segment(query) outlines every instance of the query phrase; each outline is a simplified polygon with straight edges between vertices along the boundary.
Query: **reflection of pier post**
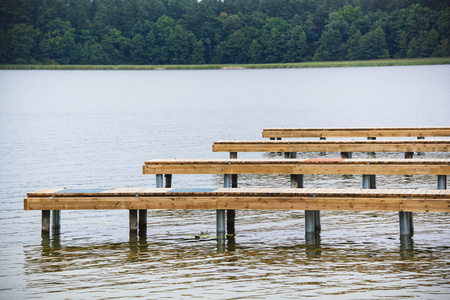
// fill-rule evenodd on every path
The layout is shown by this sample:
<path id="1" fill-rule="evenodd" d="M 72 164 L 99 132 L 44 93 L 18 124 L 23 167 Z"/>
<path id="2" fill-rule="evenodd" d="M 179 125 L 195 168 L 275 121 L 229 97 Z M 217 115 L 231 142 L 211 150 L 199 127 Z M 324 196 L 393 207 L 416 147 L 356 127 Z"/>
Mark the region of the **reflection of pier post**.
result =
<path id="1" fill-rule="evenodd" d="M 400 255 L 402 259 L 409 259 L 413 257 L 415 255 L 413 254 L 414 248 L 414 243 L 412 238 L 408 235 L 401 235 L 400 238 Z"/>
<path id="2" fill-rule="evenodd" d="M 306 241 L 306 251 L 307 257 L 312 258 L 314 258 L 320 256 L 322 252 L 321 248 L 321 244 L 320 234 L 312 233 L 306 233 L 305 237 Z"/>

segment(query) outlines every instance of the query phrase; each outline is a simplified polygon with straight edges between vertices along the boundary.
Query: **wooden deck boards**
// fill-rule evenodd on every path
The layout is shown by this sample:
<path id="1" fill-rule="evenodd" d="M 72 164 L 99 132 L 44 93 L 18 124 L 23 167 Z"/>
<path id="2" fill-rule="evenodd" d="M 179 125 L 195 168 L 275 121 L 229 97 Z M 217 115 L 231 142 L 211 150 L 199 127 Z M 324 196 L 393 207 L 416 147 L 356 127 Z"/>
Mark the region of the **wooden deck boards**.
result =
<path id="1" fill-rule="evenodd" d="M 242 159 L 186 160 L 172 159 L 170 160 L 154 160 L 146 161 L 143 167 L 143 174 L 355 174 L 378 175 L 450 175 L 450 159 Z"/>
<path id="2" fill-rule="evenodd" d="M 236 188 L 225 188 L 213 189 L 207 192 L 195 192 L 195 190 L 182 192 L 171 192 L 176 189 L 163 188 L 159 189 L 152 188 L 124 189 L 107 190 L 95 193 L 84 193 L 83 191 L 67 193 L 63 190 L 55 193 L 55 189 L 37 191 L 29 194 L 24 203 L 24 210 L 51 210 L 140 209 L 267 209 L 290 210 L 339 210 L 362 211 L 398 211 L 421 212 L 450 212 L 450 191 L 444 190 L 411 190 L 407 189 L 397 190 L 336 189 L 250 188 L 242 189 Z"/>
<path id="3" fill-rule="evenodd" d="M 450 152 L 450 140 L 438 140 L 394 141 L 358 140 L 360 141 L 218 141 L 213 144 L 212 148 L 213 152 Z"/>
<path id="4" fill-rule="evenodd" d="M 408 128 L 405 127 L 401 128 L 269 128 L 263 129 L 262 136 L 264 138 L 296 138 L 319 137 L 446 137 L 450 136 L 450 127 L 410 127 Z"/>

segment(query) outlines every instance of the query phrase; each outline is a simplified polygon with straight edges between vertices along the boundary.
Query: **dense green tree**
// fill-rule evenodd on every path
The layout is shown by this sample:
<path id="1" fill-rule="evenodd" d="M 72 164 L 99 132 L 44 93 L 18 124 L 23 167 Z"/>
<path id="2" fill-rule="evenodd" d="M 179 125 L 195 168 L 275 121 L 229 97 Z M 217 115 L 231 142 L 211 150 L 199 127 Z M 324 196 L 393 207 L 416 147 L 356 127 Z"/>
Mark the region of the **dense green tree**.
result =
<path id="1" fill-rule="evenodd" d="M 265 27 L 263 27 L 261 37 L 261 44 L 263 45 L 265 62 L 269 63 L 280 62 L 284 61 L 286 50 L 286 45 L 288 38 L 287 34 L 290 30 L 290 26 L 288 22 L 280 18 L 271 18 L 267 20 Z"/>
<path id="2" fill-rule="evenodd" d="M 251 44 L 250 44 L 248 53 L 249 59 L 249 63 L 258 63 L 262 61 L 263 53 L 263 49 L 261 45 L 255 40 L 252 40 Z"/>
<path id="3" fill-rule="evenodd" d="M 219 60 L 222 63 L 238 63 L 243 64 L 248 62 L 248 52 L 251 42 L 252 42 L 250 38 L 246 36 L 244 32 L 240 29 L 230 35 L 227 40 L 220 44 L 220 52 L 218 52 Z"/>
<path id="4" fill-rule="evenodd" d="M 336 29 L 328 29 L 323 32 L 319 41 L 319 46 L 314 56 L 314 60 L 319 61 L 323 61 L 342 60 L 342 52 L 341 54 L 342 49 L 343 39 L 340 31 Z"/>
<path id="5" fill-rule="evenodd" d="M 438 46 L 439 41 L 438 38 L 438 32 L 434 29 L 428 31 L 421 31 L 419 36 L 413 38 L 409 44 L 407 52 L 407 57 L 428 57 L 433 55 L 433 53 Z"/>
<path id="6" fill-rule="evenodd" d="M 205 62 L 204 54 L 205 52 L 205 48 L 202 41 L 195 41 L 192 46 L 192 54 L 191 54 L 189 63 L 192 64 L 204 64 Z"/>
<path id="7" fill-rule="evenodd" d="M 234 33 L 242 28 L 241 20 L 239 16 L 237 15 L 230 15 L 224 20 L 223 29 L 224 34 L 228 36 L 229 35 Z"/>
<path id="8" fill-rule="evenodd" d="M 359 46 L 361 53 L 360 59 L 379 59 L 388 58 L 389 54 L 386 45 L 386 39 L 384 31 L 381 27 L 374 30 L 367 33 L 359 39 Z"/>
<path id="9" fill-rule="evenodd" d="M 348 40 L 347 45 L 348 46 L 346 59 L 349 60 L 355 60 L 362 59 L 362 50 L 360 45 L 362 37 L 361 31 L 357 30 L 357 32 Z"/>
<path id="10" fill-rule="evenodd" d="M 31 14 L 30 8 L 30 4 L 34 1 L 18 0 L 2 0 L 0 3 L 0 28 L 6 30 L 10 28 L 13 24 L 26 23 L 30 23 L 31 19 L 30 12 Z"/>
<path id="11" fill-rule="evenodd" d="M 38 44 L 38 39 L 40 34 L 39 30 L 35 30 L 32 25 L 28 26 L 22 23 L 13 26 L 7 33 L 6 38 L 8 45 L 6 48 L 7 50 L 7 61 L 13 63 L 21 64 L 34 63 L 36 56 L 36 48 Z"/>
<path id="12" fill-rule="evenodd" d="M 290 62 L 299 62 L 303 61 L 305 55 L 306 55 L 308 44 L 307 46 L 306 35 L 304 31 L 301 26 L 298 25 L 293 28 L 292 34 L 290 40 L 286 44 L 286 56 L 285 61 Z"/>
<path id="13" fill-rule="evenodd" d="M 69 21 L 63 21 L 58 18 L 55 20 L 50 22 L 47 26 L 47 33 L 43 37 L 41 44 L 41 49 L 43 50 L 43 54 L 46 61 L 59 64 L 69 64 L 73 62 L 72 59 L 73 53 L 75 46 L 75 29 L 71 25 Z"/>
<path id="14" fill-rule="evenodd" d="M 145 39 L 140 33 L 134 35 L 131 41 L 130 47 L 131 57 L 131 62 L 134 64 L 146 64 L 147 62 L 147 56 L 145 50 Z"/>
<path id="15" fill-rule="evenodd" d="M 104 35 L 101 42 L 102 49 L 106 56 L 106 64 L 126 64 L 126 57 L 128 53 L 129 49 L 130 42 L 128 38 L 123 37 L 120 31 L 114 28 L 110 28 L 107 34 Z"/>
<path id="16" fill-rule="evenodd" d="M 7 37 L 5 30 L 4 30 L 0 28 L 0 64 L 3 64 L 8 62 L 8 50 L 9 45 Z"/>
<path id="17" fill-rule="evenodd" d="M 41 5 L 39 6 L 38 13 L 37 23 L 40 28 L 44 28 L 49 23 L 54 20 L 58 18 L 64 21 L 67 21 L 68 10 L 69 8 L 65 2 L 65 0 L 43 0 Z"/>
<path id="18" fill-rule="evenodd" d="M 190 56 L 192 49 L 192 45 L 194 41 L 193 34 L 184 30 L 181 25 L 176 25 L 171 31 L 167 39 L 167 44 L 169 51 L 169 63 L 174 64 L 188 64 L 190 61 Z"/>

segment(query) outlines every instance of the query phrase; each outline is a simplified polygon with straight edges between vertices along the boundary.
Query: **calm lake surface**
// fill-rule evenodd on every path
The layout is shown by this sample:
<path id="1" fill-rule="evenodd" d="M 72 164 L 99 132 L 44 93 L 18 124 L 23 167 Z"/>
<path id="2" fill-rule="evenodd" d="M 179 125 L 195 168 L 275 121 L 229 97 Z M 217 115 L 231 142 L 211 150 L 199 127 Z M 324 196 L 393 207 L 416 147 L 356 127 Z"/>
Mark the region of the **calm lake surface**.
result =
<path id="1" fill-rule="evenodd" d="M 215 242 L 215 211 L 149 211 L 147 237 L 133 238 L 128 235 L 128 211 L 62 211 L 61 236 L 40 237 L 40 211 L 23 211 L 23 200 L 28 192 L 49 187 L 85 188 L 155 187 L 155 176 L 141 175 L 144 160 L 159 158 L 226 158 L 228 153 L 212 153 L 211 146 L 215 140 L 260 139 L 264 127 L 301 127 L 450 126 L 450 66 L 414 66 L 410 67 L 389 67 L 321 69 L 172 71 L 0 71 L 0 299 L 124 299 L 134 297 L 146 299 L 179 298 L 224 299 L 256 299 L 316 297 L 339 299 L 415 298 L 428 299 L 448 299 L 450 292 L 450 216 L 444 213 L 414 213 L 415 235 L 411 241 L 400 243 L 397 212 L 322 212 L 322 232 L 319 244 L 307 245 L 304 239 L 304 211 L 237 211 L 236 239 L 222 248 Z M 436 188 L 436 176 L 378 176 L 377 188 Z M 305 176 L 305 187 L 361 187 L 361 176 L 311 176 Z M 198 175 L 174 175 L 173 187 L 218 187 L 222 185 L 222 176 Z M 289 176 L 241 176 L 239 186 L 289 187 Z M 403 157 L 402 153 L 372 154 L 355 153 L 353 157 Z M 298 157 L 339 157 L 338 153 L 308 153 Z M 417 156 L 427 158 L 450 158 L 447 153 L 428 153 Z M 244 157 L 281 157 L 281 154 L 238 154 Z"/>

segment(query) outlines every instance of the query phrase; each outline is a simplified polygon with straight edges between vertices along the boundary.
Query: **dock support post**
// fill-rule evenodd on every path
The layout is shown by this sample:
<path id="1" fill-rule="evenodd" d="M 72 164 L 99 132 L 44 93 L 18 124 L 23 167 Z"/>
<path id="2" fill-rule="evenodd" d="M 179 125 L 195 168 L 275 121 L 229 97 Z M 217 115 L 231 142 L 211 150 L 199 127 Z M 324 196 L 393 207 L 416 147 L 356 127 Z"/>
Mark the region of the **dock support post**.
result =
<path id="1" fill-rule="evenodd" d="M 405 159 L 412 159 L 414 155 L 414 152 L 405 152 L 405 157 L 404 155 Z"/>
<path id="2" fill-rule="evenodd" d="M 316 221 L 317 214 L 315 210 L 305 210 L 305 231 L 307 235 L 310 234 L 316 234 L 320 232 L 320 230 L 318 230 L 317 226 L 318 222 L 320 225 L 320 220 Z M 319 212 L 319 219 L 320 217 L 320 210 Z"/>
<path id="3" fill-rule="evenodd" d="M 163 175 L 161 174 L 156 174 L 156 188 L 163 188 Z"/>
<path id="4" fill-rule="evenodd" d="M 234 210 L 227 210 L 226 215 L 226 232 L 228 236 L 234 236 L 235 234 L 235 223 L 236 211 Z M 231 177 L 231 188 L 237 188 L 238 186 L 238 175 L 236 174 L 232 174 Z M 230 152 L 230 159 L 237 159 L 237 152 Z"/>
<path id="5" fill-rule="evenodd" d="M 44 235 L 49 235 L 50 231 L 50 210 L 42 210 L 41 228 L 41 233 Z"/>
<path id="6" fill-rule="evenodd" d="M 438 175 L 437 182 L 437 188 L 440 189 L 447 189 L 447 175 Z"/>
<path id="7" fill-rule="evenodd" d="M 413 216 L 412 212 L 399 212 L 399 217 L 400 235 L 403 236 L 407 236 L 411 237 L 414 235 Z"/>
<path id="8" fill-rule="evenodd" d="M 53 233 L 56 233 L 60 231 L 60 225 L 61 215 L 61 211 L 59 210 L 52 210 L 52 229 Z"/>
<path id="9" fill-rule="evenodd" d="M 139 227 L 139 235 L 145 235 L 145 234 L 147 230 L 147 210 L 145 209 L 140 209 L 139 212 L 139 221 L 138 219 Z"/>
<path id="10" fill-rule="evenodd" d="M 226 235 L 225 228 L 225 210 L 216 210 L 216 233 L 218 241 L 222 241 L 224 240 Z"/>
<path id="11" fill-rule="evenodd" d="M 224 241 L 226 235 L 225 218 L 225 210 L 221 209 L 222 210 L 216 210 L 216 235 L 219 242 L 220 243 Z M 225 174 L 224 177 L 224 188 L 230 188 L 231 186 L 231 174 Z"/>
<path id="12" fill-rule="evenodd" d="M 376 189 L 376 175 L 362 175 L 362 188 L 365 189 Z"/>
<path id="13" fill-rule="evenodd" d="M 130 234 L 135 234 L 137 233 L 138 225 L 138 217 L 137 210 L 129 210 L 129 224 Z"/>
<path id="14" fill-rule="evenodd" d="M 349 159 L 352 158 L 352 152 L 341 152 L 341 158 L 345 159 Z"/>
<path id="15" fill-rule="evenodd" d="M 171 188 L 172 184 L 172 174 L 166 174 L 164 175 L 165 179 L 165 188 Z"/>
<path id="16" fill-rule="evenodd" d="M 401 211 L 400 213 L 399 211 L 399 223 L 401 240 L 403 236 L 405 240 L 405 237 L 411 238 L 414 234 L 413 212 L 405 212 Z M 412 159 L 414 154 L 413 152 L 405 152 L 405 159 Z"/>

